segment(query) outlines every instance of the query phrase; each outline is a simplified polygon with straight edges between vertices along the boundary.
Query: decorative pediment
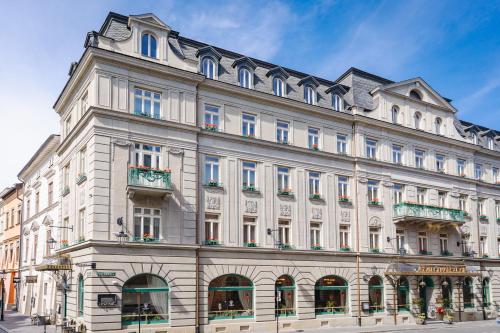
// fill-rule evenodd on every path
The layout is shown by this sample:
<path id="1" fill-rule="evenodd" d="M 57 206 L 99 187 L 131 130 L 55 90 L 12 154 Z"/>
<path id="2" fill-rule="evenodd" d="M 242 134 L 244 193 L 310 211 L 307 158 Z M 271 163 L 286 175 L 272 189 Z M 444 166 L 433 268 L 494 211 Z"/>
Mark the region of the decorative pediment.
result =
<path id="1" fill-rule="evenodd" d="M 130 15 L 129 24 L 130 27 L 130 22 L 134 20 L 153 25 L 170 31 L 172 29 L 171 28 L 155 15 L 152 13 L 145 13 L 147 14 L 134 15 Z"/>
<path id="2" fill-rule="evenodd" d="M 382 226 L 381 219 L 379 217 L 373 216 L 375 217 L 370 218 L 369 223 L 368 222 L 369 227 L 380 227 Z"/>
<path id="3" fill-rule="evenodd" d="M 303 78 L 298 82 L 298 86 L 306 85 L 309 84 L 315 86 L 313 87 L 317 87 L 319 86 L 319 82 L 318 81 L 315 77 L 311 76 L 307 76 Z"/>
<path id="4" fill-rule="evenodd" d="M 329 94 L 329 93 L 342 95 L 342 96 L 346 94 L 349 90 L 350 88 L 347 86 L 340 84 L 337 83 L 328 88 L 325 92 L 325 93 Z"/>
<path id="5" fill-rule="evenodd" d="M 253 70 L 254 70 L 258 67 L 257 66 L 250 58 L 246 57 L 242 57 L 235 60 L 232 65 L 233 68 L 243 66 L 247 67 Z"/>
<path id="6" fill-rule="evenodd" d="M 211 46 L 207 46 L 200 48 L 196 53 L 196 57 L 200 58 L 204 56 L 210 56 L 217 60 L 219 62 L 222 57 L 222 55 L 216 50 Z"/>
<path id="7" fill-rule="evenodd" d="M 287 71 L 285 71 L 282 67 L 278 66 L 269 70 L 266 74 L 267 77 L 274 76 L 280 76 L 284 78 L 284 79 L 288 79 L 289 75 Z"/>

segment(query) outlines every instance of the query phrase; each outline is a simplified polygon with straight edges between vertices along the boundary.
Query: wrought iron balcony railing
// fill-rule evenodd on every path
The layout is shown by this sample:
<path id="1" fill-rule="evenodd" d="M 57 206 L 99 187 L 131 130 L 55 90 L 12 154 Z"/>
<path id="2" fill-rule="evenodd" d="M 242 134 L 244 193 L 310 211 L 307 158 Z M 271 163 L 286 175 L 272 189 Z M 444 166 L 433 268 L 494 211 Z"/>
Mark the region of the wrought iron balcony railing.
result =
<path id="1" fill-rule="evenodd" d="M 393 218 L 398 220 L 407 219 L 432 220 L 447 222 L 456 222 L 461 223 L 465 222 L 465 212 L 461 210 L 427 205 L 420 204 L 414 203 L 402 203 L 394 205 Z"/>
<path id="2" fill-rule="evenodd" d="M 144 187 L 152 189 L 167 190 L 171 190 L 172 186 L 171 181 L 171 172 L 167 170 L 152 169 L 143 167 L 137 167 L 129 167 L 128 172 L 128 185 L 136 187 Z"/>

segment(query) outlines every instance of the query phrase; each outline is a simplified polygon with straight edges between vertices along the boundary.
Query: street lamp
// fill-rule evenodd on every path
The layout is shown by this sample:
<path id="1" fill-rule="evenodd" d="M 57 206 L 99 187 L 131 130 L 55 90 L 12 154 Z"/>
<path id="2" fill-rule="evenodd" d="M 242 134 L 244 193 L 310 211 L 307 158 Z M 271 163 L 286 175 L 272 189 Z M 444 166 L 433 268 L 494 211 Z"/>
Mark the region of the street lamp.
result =
<path id="1" fill-rule="evenodd" d="M 3 270 L 1 272 L 1 297 L 2 295 L 1 302 L 0 321 L 4 321 L 4 301 L 5 297 L 4 278 L 6 272 L 7 271 Z"/>
<path id="2" fill-rule="evenodd" d="M 57 241 L 53 238 L 51 237 L 48 241 L 47 239 L 47 243 L 48 245 L 50 250 L 53 250 L 55 248 L 55 244 L 57 244 Z"/>

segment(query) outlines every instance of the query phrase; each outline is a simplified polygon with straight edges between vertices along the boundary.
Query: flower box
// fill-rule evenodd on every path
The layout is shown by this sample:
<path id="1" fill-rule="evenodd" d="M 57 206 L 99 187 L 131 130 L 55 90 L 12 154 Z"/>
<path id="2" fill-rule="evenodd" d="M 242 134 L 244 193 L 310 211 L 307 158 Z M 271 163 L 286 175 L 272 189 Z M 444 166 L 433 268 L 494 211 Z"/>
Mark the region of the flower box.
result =
<path id="1" fill-rule="evenodd" d="M 441 254 L 443 256 L 451 256 L 454 254 L 447 250 L 446 251 L 442 251 Z"/>
<path id="2" fill-rule="evenodd" d="M 350 198 L 346 196 L 340 196 L 338 200 L 341 203 L 350 203 Z"/>
<path id="3" fill-rule="evenodd" d="M 292 193 L 291 189 L 280 189 L 282 190 L 278 190 L 278 195 L 283 196 L 293 196 L 293 191 Z"/>
<path id="4" fill-rule="evenodd" d="M 281 249 L 292 249 L 292 248 L 291 244 L 280 244 L 277 246 Z"/>
<path id="5" fill-rule="evenodd" d="M 208 246 L 215 246 L 220 244 L 218 240 L 211 239 L 209 240 L 205 240 L 204 244 Z"/>
<path id="6" fill-rule="evenodd" d="M 246 247 L 257 247 L 257 243 L 254 241 L 250 241 L 252 242 L 244 243 L 245 248 Z"/>
<path id="7" fill-rule="evenodd" d="M 342 247 L 340 249 L 341 252 L 350 252 L 351 250 L 351 248 L 346 246 Z"/>
<path id="8" fill-rule="evenodd" d="M 319 245 L 318 244 L 311 246 L 311 250 L 320 250 L 324 249 Z"/>
<path id="9" fill-rule="evenodd" d="M 382 250 L 378 248 L 373 248 L 369 250 L 371 251 L 369 252 L 374 253 L 382 253 Z"/>
<path id="10" fill-rule="evenodd" d="M 62 240 L 60 241 L 61 245 L 61 248 L 66 248 L 70 245 L 69 244 L 68 240 Z"/>
<path id="11" fill-rule="evenodd" d="M 248 186 L 244 185 L 242 187 L 243 192 L 244 191 L 256 192 L 258 191 L 256 187 L 252 185 Z"/>
<path id="12" fill-rule="evenodd" d="M 480 220 L 487 221 L 488 219 L 489 218 L 485 215 L 480 215 L 479 218 Z"/>
<path id="13" fill-rule="evenodd" d="M 205 125 L 205 129 L 213 132 L 217 132 L 218 130 L 218 125 L 216 124 L 212 124 L 206 123 Z"/>
<path id="14" fill-rule="evenodd" d="M 489 256 L 488 254 L 483 254 L 481 257 L 486 259 L 490 257 Z"/>
<path id="15" fill-rule="evenodd" d="M 313 144 L 311 147 L 312 150 L 319 151 L 319 146 L 317 144 Z"/>
<path id="16" fill-rule="evenodd" d="M 422 250 L 418 252 L 422 255 L 432 255 L 432 253 L 433 252 L 429 251 Z"/>
<path id="17" fill-rule="evenodd" d="M 70 193 L 70 189 L 69 186 L 65 186 L 63 189 L 62 194 L 63 197 L 69 194 Z"/>
<path id="18" fill-rule="evenodd" d="M 87 180 L 87 176 L 84 174 L 79 174 L 76 179 L 76 184 L 79 185 Z"/>
<path id="19" fill-rule="evenodd" d="M 309 195 L 309 199 L 314 200 L 321 200 L 321 195 L 317 193 L 313 194 L 311 194 Z"/>
<path id="20" fill-rule="evenodd" d="M 222 187 L 222 184 L 216 181 L 209 181 L 206 185 L 206 186 L 213 187 Z"/>
<path id="21" fill-rule="evenodd" d="M 281 144 L 287 145 L 290 143 L 286 140 L 278 140 L 277 142 Z"/>
<path id="22" fill-rule="evenodd" d="M 369 201 L 368 204 L 372 206 L 380 206 L 382 205 L 380 201 L 376 200 L 371 200 L 373 201 Z"/>

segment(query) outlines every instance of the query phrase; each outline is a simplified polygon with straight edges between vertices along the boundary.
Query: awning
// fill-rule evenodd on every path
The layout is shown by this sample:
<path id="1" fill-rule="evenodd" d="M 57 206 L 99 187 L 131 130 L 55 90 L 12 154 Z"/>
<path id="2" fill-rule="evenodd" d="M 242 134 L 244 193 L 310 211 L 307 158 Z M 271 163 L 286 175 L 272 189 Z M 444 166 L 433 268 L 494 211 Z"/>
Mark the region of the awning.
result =
<path id="1" fill-rule="evenodd" d="M 69 257 L 63 256 L 58 256 L 56 257 L 52 257 L 44 258 L 41 264 L 36 266 L 35 270 L 38 271 L 55 271 L 68 270 L 72 270 L 72 266 Z"/>
<path id="2" fill-rule="evenodd" d="M 438 265 L 424 264 L 416 265 L 418 264 L 398 263 L 393 263 L 388 266 L 384 274 L 387 276 L 392 276 L 396 277 L 401 276 L 456 276 L 460 277 L 475 276 L 481 276 L 480 272 L 472 267 L 468 267 L 464 265 Z"/>

